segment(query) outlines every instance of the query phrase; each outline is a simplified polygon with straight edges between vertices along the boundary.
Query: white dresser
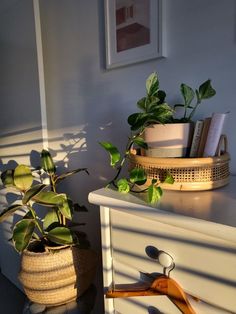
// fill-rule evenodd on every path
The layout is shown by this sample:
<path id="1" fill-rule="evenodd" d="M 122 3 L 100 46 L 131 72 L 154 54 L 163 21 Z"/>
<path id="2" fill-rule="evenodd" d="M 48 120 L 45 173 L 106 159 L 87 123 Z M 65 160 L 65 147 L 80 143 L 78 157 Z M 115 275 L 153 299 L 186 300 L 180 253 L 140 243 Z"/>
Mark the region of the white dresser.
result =
<path id="1" fill-rule="evenodd" d="M 128 194 L 122 194 L 109 189 L 100 189 L 89 194 L 89 202 L 100 206 L 102 242 L 103 258 L 103 275 L 105 291 L 110 285 L 136 282 L 143 278 L 143 273 L 163 273 L 163 268 L 156 259 L 158 251 L 164 251 L 173 257 L 176 266 L 169 275 L 180 284 L 186 293 L 201 300 L 197 301 L 189 296 L 190 302 L 197 314 L 217 314 L 236 313 L 236 177 L 231 177 L 229 185 L 214 191 L 194 192 L 165 191 L 162 200 L 155 208 L 151 207 L 139 196 Z M 147 297 L 139 297 L 112 299 L 105 299 L 105 314 L 111 314 L 176 314 L 181 313 L 166 296 L 149 296 Z"/>

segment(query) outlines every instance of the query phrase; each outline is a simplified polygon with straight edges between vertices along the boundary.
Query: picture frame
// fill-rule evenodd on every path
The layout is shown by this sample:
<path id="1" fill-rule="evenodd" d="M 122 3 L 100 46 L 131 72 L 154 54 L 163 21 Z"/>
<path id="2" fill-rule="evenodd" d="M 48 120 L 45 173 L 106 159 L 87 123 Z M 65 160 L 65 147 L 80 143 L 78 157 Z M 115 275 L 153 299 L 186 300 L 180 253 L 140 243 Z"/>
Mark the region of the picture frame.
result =
<path id="1" fill-rule="evenodd" d="M 162 0 L 104 0 L 105 22 L 106 55 L 106 68 L 108 69 L 122 66 L 162 57 L 164 56 L 163 33 L 163 22 L 162 18 L 163 14 L 163 5 Z"/>

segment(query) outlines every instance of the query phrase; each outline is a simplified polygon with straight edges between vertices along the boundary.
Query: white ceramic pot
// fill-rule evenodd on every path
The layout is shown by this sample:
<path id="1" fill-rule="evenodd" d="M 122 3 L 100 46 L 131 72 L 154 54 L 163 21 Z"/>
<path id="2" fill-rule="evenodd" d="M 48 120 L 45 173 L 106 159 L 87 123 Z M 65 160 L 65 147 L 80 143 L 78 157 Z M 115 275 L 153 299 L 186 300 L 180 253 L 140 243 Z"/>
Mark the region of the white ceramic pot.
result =
<path id="1" fill-rule="evenodd" d="M 192 123 L 171 123 L 166 125 L 159 124 L 155 124 L 150 126 L 146 128 L 143 135 L 145 140 L 148 145 L 149 149 L 145 151 L 145 155 L 151 157 L 186 157 L 189 152 L 191 144 L 193 129 Z"/>

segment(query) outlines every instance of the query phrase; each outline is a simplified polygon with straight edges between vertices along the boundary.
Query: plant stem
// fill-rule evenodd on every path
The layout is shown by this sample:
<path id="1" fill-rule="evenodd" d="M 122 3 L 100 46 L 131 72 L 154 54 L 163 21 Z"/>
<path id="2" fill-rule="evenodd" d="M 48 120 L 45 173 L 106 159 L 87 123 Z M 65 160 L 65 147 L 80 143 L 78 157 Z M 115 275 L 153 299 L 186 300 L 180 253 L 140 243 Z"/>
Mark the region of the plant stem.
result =
<path id="1" fill-rule="evenodd" d="M 50 181 L 52 189 L 53 192 L 57 193 L 56 191 L 56 187 L 55 178 L 54 174 L 50 174 Z M 66 224 L 66 219 L 57 209 L 57 214 L 59 221 L 59 223 L 65 226 Z"/>
<path id="2" fill-rule="evenodd" d="M 34 210 L 30 205 L 31 204 L 27 204 L 28 207 L 35 221 L 35 223 L 38 229 L 42 235 L 43 236 L 44 236 L 44 232 L 37 219 L 36 214 Z"/>
<path id="3" fill-rule="evenodd" d="M 188 118 L 188 121 L 192 121 L 191 120 L 198 106 L 200 105 L 201 101 L 199 98 L 195 106 L 191 112 Z"/>
<path id="4" fill-rule="evenodd" d="M 115 169 L 117 169 L 117 172 L 113 179 L 108 183 L 108 185 L 112 184 L 116 187 L 117 187 L 115 183 L 115 182 L 119 176 L 121 172 L 123 166 L 128 156 L 129 156 L 130 150 L 134 142 L 135 138 L 139 137 L 143 132 L 143 128 L 139 133 L 135 135 L 128 139 L 127 145 L 126 146 L 126 150 L 124 155 L 121 161 L 119 166 Z"/>

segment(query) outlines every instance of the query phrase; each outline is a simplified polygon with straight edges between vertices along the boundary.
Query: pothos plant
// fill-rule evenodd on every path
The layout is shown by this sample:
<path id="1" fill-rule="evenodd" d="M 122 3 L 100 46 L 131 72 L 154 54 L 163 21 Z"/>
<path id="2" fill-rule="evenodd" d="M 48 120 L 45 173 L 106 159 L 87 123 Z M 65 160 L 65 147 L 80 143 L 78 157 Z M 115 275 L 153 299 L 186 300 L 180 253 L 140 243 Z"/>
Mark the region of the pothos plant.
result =
<path id="1" fill-rule="evenodd" d="M 136 193 L 147 193 L 147 199 L 148 203 L 154 204 L 159 201 L 163 193 L 159 183 L 167 183 L 172 184 L 174 181 L 172 176 L 167 172 L 166 173 L 162 180 L 153 179 L 151 183 L 148 187 L 143 188 L 142 186 L 147 182 L 147 175 L 144 169 L 136 167 L 129 171 L 128 175 L 124 176 L 122 173 L 122 170 L 130 155 L 132 146 L 136 145 L 143 148 L 147 148 L 146 144 L 140 136 L 140 134 L 132 135 L 128 140 L 125 151 L 123 157 L 116 146 L 109 142 L 100 142 L 100 145 L 109 153 L 110 157 L 110 165 L 114 168 L 115 172 L 115 176 L 111 179 L 107 185 L 107 187 L 112 186 L 116 188 L 119 192 L 123 193 L 127 193 L 131 192 Z"/>
<path id="2" fill-rule="evenodd" d="M 131 114 L 128 118 L 128 122 L 130 126 L 132 131 L 138 131 L 142 133 L 145 128 L 149 125 L 154 124 L 159 124 L 191 122 L 193 121 L 193 117 L 197 109 L 202 102 L 202 101 L 210 98 L 214 96 L 216 92 L 212 86 L 209 79 L 200 85 L 199 88 L 194 90 L 188 85 L 183 83 L 180 85 L 180 89 L 181 95 L 183 99 L 183 103 L 176 104 L 172 107 L 165 101 L 166 95 L 165 91 L 164 91 L 159 88 L 159 80 L 156 72 L 152 72 L 149 76 L 146 81 L 146 96 L 137 101 L 137 107 L 142 111 L 135 113 Z M 179 118 L 175 118 L 175 110 L 179 107 L 183 110 L 183 116 Z"/>
<path id="3" fill-rule="evenodd" d="M 132 147 L 135 146 L 140 148 L 147 149 L 148 147 L 142 136 L 143 131 L 147 125 L 158 121 L 158 123 L 166 123 L 173 115 L 173 110 L 165 101 L 166 93 L 159 89 L 159 82 L 156 73 L 152 73 L 146 81 L 146 96 L 140 99 L 137 103 L 137 106 L 144 112 L 131 114 L 128 118 L 128 122 L 131 127 L 131 134 L 127 142 L 123 155 L 119 152 L 118 148 L 109 142 L 100 142 L 100 144 L 110 155 L 110 164 L 115 170 L 115 175 L 108 185 L 113 185 L 119 192 L 126 193 L 130 192 L 139 193 L 147 192 L 148 203 L 154 203 L 158 202 L 162 195 L 162 190 L 159 183 L 168 183 L 172 184 L 174 181 L 172 176 L 167 172 L 162 180 L 163 181 L 153 179 L 150 185 L 146 188 L 137 189 L 138 186 L 141 187 L 147 182 L 147 175 L 144 169 L 136 167 L 129 172 L 128 176 L 121 177 L 122 168 L 123 168 L 130 155 Z"/>
<path id="4" fill-rule="evenodd" d="M 183 103 L 174 105 L 174 110 L 178 107 L 182 108 L 184 112 L 183 113 L 183 117 L 179 119 L 174 119 L 174 122 L 191 122 L 193 121 L 193 117 L 197 109 L 202 102 L 202 101 L 210 98 L 214 96 L 216 93 L 215 89 L 212 87 L 210 78 L 208 80 L 201 84 L 198 89 L 195 89 L 195 91 L 189 86 L 183 83 L 181 84 L 180 89 L 181 94 L 183 99 Z"/>
<path id="5" fill-rule="evenodd" d="M 159 184 L 162 183 L 168 183 L 173 184 L 174 179 L 167 171 L 162 182 L 154 179 L 147 188 L 139 190 L 135 187 L 144 185 L 148 179 L 144 169 L 140 168 L 135 168 L 130 171 L 128 177 L 121 177 L 121 171 L 131 152 L 132 147 L 135 145 L 144 149 L 148 148 L 147 143 L 143 139 L 142 135 L 146 127 L 152 124 L 161 124 L 187 122 L 191 122 L 198 107 L 203 100 L 213 97 L 216 93 L 211 85 L 211 81 L 208 80 L 201 84 L 195 91 L 189 86 L 183 83 L 180 85 L 180 91 L 183 98 L 183 103 L 174 105 L 173 109 L 166 101 L 166 95 L 165 91 L 160 89 L 159 79 L 156 72 L 152 72 L 146 80 L 146 95 L 137 101 L 137 106 L 141 111 L 131 114 L 128 118 L 128 123 L 130 126 L 131 134 L 126 145 L 125 151 L 122 155 L 116 146 L 109 142 L 100 142 L 100 144 L 110 155 L 110 164 L 115 170 L 115 177 L 107 184 L 117 188 L 119 192 L 127 193 L 131 191 L 135 193 L 147 192 L 148 202 L 155 203 L 162 197 L 162 190 Z M 176 107 L 180 107 L 184 109 L 183 117 L 176 119 L 174 116 Z"/>
<path id="6" fill-rule="evenodd" d="M 6 188 L 14 189 L 17 194 L 17 200 L 7 208 L 0 213 L 0 223 L 18 211 L 22 218 L 14 225 L 12 238 L 16 251 L 21 252 L 26 249 L 32 240 L 37 240 L 39 244 L 38 247 L 81 244 L 79 238 L 82 233 L 74 232 L 70 226 L 73 225 L 72 220 L 73 212 L 75 205 L 66 194 L 57 192 L 57 187 L 60 182 L 73 174 L 83 171 L 88 172 L 86 168 L 81 168 L 58 175 L 56 167 L 50 154 L 47 150 L 42 150 L 41 155 L 41 165 L 40 170 L 32 169 L 25 165 L 19 165 L 14 169 L 8 169 L 1 174 L 1 178 L 3 183 Z M 41 206 L 47 207 L 47 211 L 44 218 L 39 217 L 36 210 L 40 210 Z M 42 178 L 46 176 L 51 183 L 45 184 L 41 182 Z"/>

